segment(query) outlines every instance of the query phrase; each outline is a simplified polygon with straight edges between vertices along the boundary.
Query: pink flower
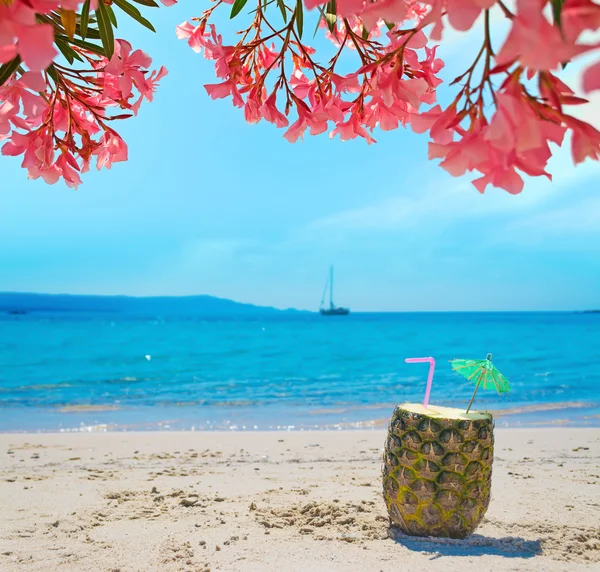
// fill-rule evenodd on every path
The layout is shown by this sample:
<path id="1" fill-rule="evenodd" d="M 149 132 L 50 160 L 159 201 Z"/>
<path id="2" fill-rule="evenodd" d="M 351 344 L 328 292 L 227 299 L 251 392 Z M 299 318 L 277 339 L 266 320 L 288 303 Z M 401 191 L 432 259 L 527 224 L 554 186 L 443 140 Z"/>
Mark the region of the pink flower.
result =
<path id="1" fill-rule="evenodd" d="M 588 30 L 597 30 L 600 26 L 600 6 L 590 0 L 566 0 L 562 8 L 561 15 L 561 29 L 566 38 L 571 42 L 575 43 L 583 31 Z"/>
<path id="2" fill-rule="evenodd" d="M 337 5 L 337 14 L 345 17 L 359 13 L 363 8 L 364 4 L 364 0 L 338 0 Z M 305 7 L 310 10 L 320 5 L 327 4 L 328 0 L 304 0 Z"/>
<path id="3" fill-rule="evenodd" d="M 10 119 L 18 112 L 18 108 L 14 105 L 8 101 L 3 101 L 5 102 L 0 102 L 0 135 L 4 135 L 8 134 L 11 130 L 11 126 Z"/>
<path id="4" fill-rule="evenodd" d="M 558 27 L 551 25 L 541 10 L 538 1 L 524 0 L 517 0 L 517 16 L 512 21 L 512 27 L 502 48 L 495 58 L 496 65 L 502 65 L 518 60 L 522 66 L 536 70 L 551 70 L 556 68 L 563 62 L 569 61 L 575 56 L 589 50 L 590 46 L 581 46 L 564 40 Z"/>
<path id="5" fill-rule="evenodd" d="M 406 19 L 408 12 L 407 3 L 403 0 L 378 0 L 375 2 L 367 2 L 365 8 L 361 10 L 358 14 L 365 27 L 369 31 L 376 27 L 378 21 L 383 20 L 387 22 L 399 23 Z"/>
<path id="6" fill-rule="evenodd" d="M 126 144 L 121 137 L 114 132 L 106 131 L 101 139 L 99 148 L 92 153 L 97 156 L 97 169 L 99 170 L 103 167 L 110 169 L 113 163 L 125 161 L 128 159 L 128 149 Z"/>
<path id="7" fill-rule="evenodd" d="M 345 92 L 352 93 L 356 93 L 360 91 L 360 85 L 357 78 L 355 74 L 351 74 L 346 76 L 341 76 L 334 73 L 330 73 L 329 76 L 333 82 L 338 92 L 342 93 Z"/>
<path id="8" fill-rule="evenodd" d="M 582 86 L 584 93 L 588 93 L 600 89 L 600 61 L 587 68 L 584 73 L 582 79 Z"/>
<path id="9" fill-rule="evenodd" d="M 143 88 L 146 82 L 143 72 L 150 67 L 152 61 L 150 57 L 141 50 L 135 50 L 132 54 L 132 46 L 126 40 L 116 40 L 114 55 L 104 69 L 104 73 L 119 77 L 118 82 L 123 99 L 127 99 L 131 95 L 134 84 L 138 89 Z"/>
<path id="10" fill-rule="evenodd" d="M 55 167 L 59 170 L 61 175 L 68 187 L 77 189 L 77 188 L 82 182 L 78 172 L 80 170 L 75 160 L 69 152 L 65 152 L 60 155 L 55 164 Z"/>
<path id="11" fill-rule="evenodd" d="M 28 168 L 28 178 L 34 180 L 35 180 L 41 177 L 47 185 L 53 185 L 57 183 L 60 178 L 62 173 L 58 166 L 55 163 L 46 167 L 43 167 L 39 165 L 35 165 Z"/>
<path id="12" fill-rule="evenodd" d="M 392 110 L 386 106 L 381 97 L 375 97 L 368 106 L 369 115 L 366 125 L 372 129 L 378 126 L 384 131 L 388 131 L 399 128 L 399 118 Z"/>
<path id="13" fill-rule="evenodd" d="M 355 112 L 347 122 L 337 124 L 335 129 L 330 134 L 330 138 L 334 138 L 336 134 L 339 134 L 340 140 L 345 141 L 356 138 L 357 136 L 362 137 L 366 140 L 368 144 L 374 143 L 376 142 L 365 129 L 361 126 L 359 116 Z"/>
<path id="14" fill-rule="evenodd" d="M 483 10 L 491 8 L 496 2 L 496 0 L 448 0 L 447 5 L 448 21 L 452 27 L 460 31 L 466 31 L 471 28 Z"/>
<path id="15" fill-rule="evenodd" d="M 558 78 L 549 72 L 541 72 L 539 75 L 539 90 L 542 97 L 552 106 L 561 112 L 563 104 L 572 105 L 587 103 L 587 100 L 575 96 L 573 91 L 563 82 Z"/>
<path id="16" fill-rule="evenodd" d="M 300 69 L 296 68 L 292 74 L 288 83 L 297 97 L 301 99 L 306 99 L 307 97 L 311 99 L 311 104 L 314 100 L 314 95 L 316 88 L 316 81 L 314 80 L 309 81 Z"/>
<path id="17" fill-rule="evenodd" d="M 46 69 L 53 60 L 57 53 L 53 46 L 54 38 L 54 32 L 52 24 L 37 24 L 35 16 L 35 11 L 20 1 L 15 1 L 9 6 L 0 5 L 0 63 L 5 63 L 13 59 L 18 54 L 31 71 L 41 71 Z"/>
<path id="18" fill-rule="evenodd" d="M 21 134 L 13 131 L 11 138 L 2 148 L 2 155 L 15 156 L 24 154 L 22 166 L 28 170 L 28 178 L 35 179 L 42 177 L 47 184 L 54 184 L 60 176 L 60 172 L 54 165 L 54 148 L 53 139 L 47 127 L 25 134 Z"/>
<path id="19" fill-rule="evenodd" d="M 431 39 L 437 41 L 441 40 L 443 28 L 443 19 L 446 14 L 449 24 L 454 28 L 461 31 L 466 31 L 471 28 L 482 11 L 491 8 L 496 2 L 496 0 L 422 0 L 422 3 L 431 7 L 427 15 L 423 15 L 422 11 L 418 12 L 422 19 L 421 25 L 425 26 L 433 23 L 434 27 L 430 35 Z"/>
<path id="20" fill-rule="evenodd" d="M 233 102 L 236 107 L 243 107 L 244 103 L 236 83 L 231 79 L 219 84 L 205 84 L 204 86 L 208 94 L 213 100 L 225 98 L 231 94 L 233 98 Z"/>
<path id="21" fill-rule="evenodd" d="M 541 128 L 543 123 L 528 104 L 522 98 L 518 98 L 506 93 L 500 93 L 496 95 L 497 109 L 483 138 L 497 149 L 507 152 L 513 150 L 519 152 L 541 147 L 545 142 Z"/>
<path id="22" fill-rule="evenodd" d="M 424 46 L 427 56 L 425 61 L 420 61 L 421 74 L 431 88 L 435 88 L 442 83 L 442 79 L 435 76 L 437 73 L 444 68 L 445 64 L 441 59 L 435 57 L 438 45 L 431 48 Z"/>
<path id="23" fill-rule="evenodd" d="M 194 52 L 199 53 L 201 52 L 205 44 L 205 38 L 209 37 L 205 32 L 205 27 L 201 25 L 195 26 L 186 21 L 176 27 L 176 35 L 178 39 L 188 39 L 188 44 Z"/>
<path id="24" fill-rule="evenodd" d="M 262 118 L 261 110 L 262 100 L 266 92 L 263 87 L 255 86 L 249 93 L 244 108 L 244 115 L 247 122 L 251 124 L 258 123 Z"/>
<path id="25" fill-rule="evenodd" d="M 24 153 L 28 147 L 28 139 L 27 135 L 23 135 L 17 132 L 14 132 L 10 140 L 3 145 L 2 150 L 2 155 L 9 156 L 17 156 Z"/>
<path id="26" fill-rule="evenodd" d="M 149 101 L 153 101 L 153 96 L 156 90 L 159 81 L 164 77 L 168 75 L 168 70 L 163 66 L 157 71 L 155 69 L 149 76 L 144 78 L 143 84 L 137 86 L 139 90 L 141 95 Z"/>
<path id="27" fill-rule="evenodd" d="M 298 120 L 291 125 L 289 129 L 285 132 L 284 136 L 290 143 L 294 143 L 303 136 L 306 129 L 308 127 L 311 135 L 315 135 L 320 134 L 326 131 L 328 126 L 327 121 L 329 118 L 329 113 L 323 109 L 319 109 L 311 111 L 303 104 L 298 104 Z"/>
<path id="28" fill-rule="evenodd" d="M 511 194 L 517 194 L 521 193 L 524 187 L 524 181 L 512 168 L 504 169 L 500 167 L 497 167 L 482 177 L 474 180 L 472 182 L 479 192 L 483 194 L 488 184 L 505 190 Z"/>
<path id="29" fill-rule="evenodd" d="M 260 66 L 266 69 L 271 67 L 279 58 L 279 53 L 275 51 L 275 45 L 273 44 L 271 49 L 265 46 L 259 51 L 259 58 Z"/>
<path id="30" fill-rule="evenodd" d="M 353 107 L 351 103 L 343 100 L 337 95 L 332 97 L 331 97 L 324 103 L 322 102 L 313 109 L 313 116 L 317 111 L 321 111 L 325 114 L 324 117 L 328 120 L 333 121 L 336 125 L 343 122 L 346 112 Z"/>
<path id="31" fill-rule="evenodd" d="M 600 160 L 600 132 L 590 125 L 582 121 L 570 116 L 564 116 L 566 123 L 573 131 L 571 144 L 572 156 L 574 164 L 582 163 L 588 157 L 594 160 Z"/>
<path id="32" fill-rule="evenodd" d="M 276 98 L 277 92 L 275 89 L 267 99 L 260 109 L 260 111 L 265 120 L 276 125 L 278 128 L 285 127 L 289 124 L 288 119 L 276 108 Z"/>

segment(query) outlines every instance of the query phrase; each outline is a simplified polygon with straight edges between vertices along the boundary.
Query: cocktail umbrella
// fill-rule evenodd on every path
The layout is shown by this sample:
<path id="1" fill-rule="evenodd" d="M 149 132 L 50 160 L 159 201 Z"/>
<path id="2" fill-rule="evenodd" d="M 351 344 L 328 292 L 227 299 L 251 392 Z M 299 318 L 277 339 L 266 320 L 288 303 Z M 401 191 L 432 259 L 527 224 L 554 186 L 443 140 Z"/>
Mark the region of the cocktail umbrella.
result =
<path id="1" fill-rule="evenodd" d="M 490 386 L 496 389 L 499 394 L 508 392 L 510 389 L 509 382 L 492 363 L 492 354 L 488 354 L 485 359 L 480 360 L 462 359 L 455 359 L 450 362 L 453 370 L 457 372 L 467 379 L 473 381 L 476 385 L 474 392 L 466 412 L 468 413 L 472 405 L 478 390 L 481 384 L 485 390 Z"/>

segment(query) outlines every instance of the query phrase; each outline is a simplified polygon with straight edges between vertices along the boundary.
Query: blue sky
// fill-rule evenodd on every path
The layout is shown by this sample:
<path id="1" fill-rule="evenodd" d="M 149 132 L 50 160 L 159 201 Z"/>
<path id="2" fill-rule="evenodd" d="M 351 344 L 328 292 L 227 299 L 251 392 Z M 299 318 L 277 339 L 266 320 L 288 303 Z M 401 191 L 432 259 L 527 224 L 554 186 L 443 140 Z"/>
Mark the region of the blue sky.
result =
<path id="1" fill-rule="evenodd" d="M 174 37 L 174 25 L 198 13 L 189 1 L 171 8 L 149 12 L 159 32 L 157 36 L 121 20 L 118 37 L 125 36 L 170 70 L 152 103 L 143 105 L 139 116 L 118 126 L 130 149 L 130 162 L 115 165 L 111 171 L 88 172 L 79 191 L 29 180 L 16 159 L 0 156 L 0 290 L 99 294 L 178 295 L 206 293 L 258 304 L 313 309 L 318 305 L 330 262 L 336 266 L 336 301 L 357 310 L 505 310 L 577 309 L 600 306 L 600 166 L 590 161 L 574 170 L 567 146 L 555 155 L 550 168 L 556 180 L 529 180 L 519 197 L 491 188 L 482 197 L 469 182 L 473 177 L 453 178 L 427 159 L 427 138 L 405 130 L 376 134 L 378 144 L 369 146 L 358 140 L 344 143 L 321 136 L 291 146 L 274 126 L 265 123 L 249 126 L 228 100 L 212 102 L 201 85 L 215 81 L 211 64 Z M 438 52 L 448 62 L 443 77 L 449 80 L 468 65 L 480 37 L 450 34 Z M 589 119 L 600 119 L 600 98 L 583 113 Z M 222 13 L 223 30 L 231 29 Z M 577 76 L 572 65 L 568 77 Z"/>

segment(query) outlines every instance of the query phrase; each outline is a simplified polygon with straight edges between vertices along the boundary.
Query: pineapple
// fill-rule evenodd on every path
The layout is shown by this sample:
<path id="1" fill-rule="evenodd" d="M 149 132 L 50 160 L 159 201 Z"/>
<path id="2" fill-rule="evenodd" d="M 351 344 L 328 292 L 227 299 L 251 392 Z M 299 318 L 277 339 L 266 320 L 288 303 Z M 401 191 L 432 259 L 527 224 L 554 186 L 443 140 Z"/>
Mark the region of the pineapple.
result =
<path id="1" fill-rule="evenodd" d="M 396 407 L 390 422 L 383 460 L 383 482 L 384 496 L 391 522 L 408 535 L 462 538 L 472 533 L 482 520 L 489 505 L 493 456 L 493 419 L 491 414 L 429 405 L 426 410 L 422 405 L 408 403 Z"/>

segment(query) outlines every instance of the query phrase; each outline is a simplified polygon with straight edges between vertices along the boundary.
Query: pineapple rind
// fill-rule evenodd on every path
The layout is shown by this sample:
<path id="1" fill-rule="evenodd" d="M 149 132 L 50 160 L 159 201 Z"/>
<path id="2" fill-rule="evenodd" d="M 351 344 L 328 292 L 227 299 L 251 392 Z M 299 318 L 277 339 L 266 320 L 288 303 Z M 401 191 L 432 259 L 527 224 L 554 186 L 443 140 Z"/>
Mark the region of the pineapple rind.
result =
<path id="1" fill-rule="evenodd" d="M 390 422 L 384 455 L 383 478 L 384 496 L 391 522 L 408 535 L 462 538 L 472 533 L 484 517 L 490 498 L 493 452 L 493 430 L 494 424 L 492 415 L 478 413 L 467 419 L 455 415 L 441 416 L 439 412 L 428 414 L 411 410 L 410 404 L 396 407 Z"/>

